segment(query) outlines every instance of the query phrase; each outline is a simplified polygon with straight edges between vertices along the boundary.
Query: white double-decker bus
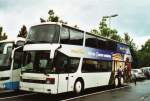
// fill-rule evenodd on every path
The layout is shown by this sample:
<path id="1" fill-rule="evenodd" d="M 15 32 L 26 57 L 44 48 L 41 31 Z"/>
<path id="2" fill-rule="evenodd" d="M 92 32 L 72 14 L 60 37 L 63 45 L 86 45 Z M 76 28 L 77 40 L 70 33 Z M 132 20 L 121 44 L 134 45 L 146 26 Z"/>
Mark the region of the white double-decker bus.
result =
<path id="1" fill-rule="evenodd" d="M 120 43 L 115 41 L 91 34 L 82 30 L 71 27 L 70 26 L 57 23 L 41 23 L 43 24 L 36 25 L 31 27 L 26 40 L 26 43 L 23 49 L 24 55 L 22 65 L 21 78 L 20 85 L 20 89 L 26 91 L 38 92 L 42 93 L 55 94 L 73 91 L 79 93 L 88 88 L 96 87 L 100 86 L 109 85 L 114 85 L 118 86 L 120 81 L 121 84 L 123 84 L 123 77 L 119 80 L 116 72 L 118 68 L 124 68 L 126 59 L 128 59 L 131 64 L 131 56 L 129 48 L 126 44 Z"/>
<path id="2" fill-rule="evenodd" d="M 20 73 L 21 69 L 20 68 L 21 66 L 16 64 L 14 60 L 14 54 L 18 55 L 16 54 L 20 53 L 20 49 L 23 45 L 25 41 L 26 40 L 22 38 L 18 38 L 14 40 L 5 39 L 7 40 L 0 41 L 0 89 L 4 89 L 15 90 L 19 88 Z"/>

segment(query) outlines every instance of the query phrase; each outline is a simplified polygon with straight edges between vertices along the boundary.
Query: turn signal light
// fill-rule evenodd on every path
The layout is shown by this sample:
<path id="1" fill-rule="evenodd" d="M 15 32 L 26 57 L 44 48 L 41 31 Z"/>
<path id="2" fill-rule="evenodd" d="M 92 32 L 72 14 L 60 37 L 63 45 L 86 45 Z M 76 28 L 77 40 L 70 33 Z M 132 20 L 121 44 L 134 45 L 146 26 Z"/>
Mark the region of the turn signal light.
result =
<path id="1" fill-rule="evenodd" d="M 55 78 L 46 78 L 46 84 L 55 84 Z"/>

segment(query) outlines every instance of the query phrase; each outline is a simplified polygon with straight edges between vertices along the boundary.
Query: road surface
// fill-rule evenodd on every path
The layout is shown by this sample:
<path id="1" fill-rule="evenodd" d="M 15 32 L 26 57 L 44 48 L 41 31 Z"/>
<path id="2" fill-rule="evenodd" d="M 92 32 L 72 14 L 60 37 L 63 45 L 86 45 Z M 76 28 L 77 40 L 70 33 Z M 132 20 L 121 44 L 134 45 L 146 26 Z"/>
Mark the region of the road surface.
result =
<path id="1" fill-rule="evenodd" d="M 55 95 L 51 95 L 35 93 L 20 92 L 18 93 L 0 94 L 0 101 L 61 101 L 59 100 L 68 101 L 150 101 L 150 80 L 147 80 L 143 81 L 137 82 L 137 85 L 132 84 L 128 87 L 124 87 L 115 89 L 111 89 L 103 90 L 101 88 L 99 89 L 94 89 L 86 91 L 85 94 L 81 95 L 75 96 L 71 93 Z"/>

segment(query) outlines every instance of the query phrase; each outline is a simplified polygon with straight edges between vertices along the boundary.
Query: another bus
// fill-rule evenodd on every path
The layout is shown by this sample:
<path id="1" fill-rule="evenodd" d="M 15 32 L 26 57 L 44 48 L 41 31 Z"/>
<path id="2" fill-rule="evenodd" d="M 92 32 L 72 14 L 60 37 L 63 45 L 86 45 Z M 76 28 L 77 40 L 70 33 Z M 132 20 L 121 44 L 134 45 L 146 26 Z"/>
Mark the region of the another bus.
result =
<path id="1" fill-rule="evenodd" d="M 21 68 L 20 70 L 20 66 L 18 66 L 14 63 L 14 59 L 13 59 L 15 51 L 17 53 L 19 48 L 22 47 L 25 41 L 26 40 L 22 38 L 18 38 L 14 40 L 5 39 L 7 40 L 0 41 L 0 89 L 2 89 L 15 90 L 19 88 L 19 84 L 20 72 Z"/>
<path id="2" fill-rule="evenodd" d="M 124 68 L 126 59 L 130 61 L 127 62 L 131 63 L 132 61 L 131 54 L 128 45 L 113 40 L 107 39 L 103 37 L 98 36 L 70 26 L 58 23 L 44 23 L 32 26 L 27 36 L 26 43 L 23 49 L 24 53 L 24 57 L 23 57 L 21 74 L 20 89 L 26 91 L 38 92 L 42 93 L 55 94 L 73 91 L 76 93 L 79 93 L 86 89 L 94 87 L 104 86 L 109 85 L 113 85 L 118 86 L 120 81 L 121 85 L 125 82 L 122 76 L 119 80 L 116 72 L 118 68 Z"/>

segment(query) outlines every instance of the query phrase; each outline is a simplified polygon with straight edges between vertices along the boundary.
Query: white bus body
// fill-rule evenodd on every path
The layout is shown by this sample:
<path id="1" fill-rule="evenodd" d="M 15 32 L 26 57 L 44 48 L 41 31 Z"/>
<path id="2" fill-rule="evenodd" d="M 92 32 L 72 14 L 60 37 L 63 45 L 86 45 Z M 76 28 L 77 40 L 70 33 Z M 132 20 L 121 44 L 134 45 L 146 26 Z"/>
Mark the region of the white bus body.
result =
<path id="1" fill-rule="evenodd" d="M 14 62 L 13 58 L 14 56 L 14 52 L 20 47 L 22 47 L 19 45 L 24 44 L 25 40 L 26 39 L 21 38 L 17 38 L 19 39 L 11 40 L 7 39 L 7 40 L 0 41 L 0 89 L 5 89 L 14 90 L 18 89 L 19 86 L 20 72 L 21 69 L 19 68 L 15 68 L 14 66 Z"/>
<path id="2" fill-rule="evenodd" d="M 68 41 L 72 44 L 65 44 L 66 40 L 63 40 L 61 44 L 61 38 L 63 38 L 67 36 L 61 37 L 60 35 L 59 40 L 59 42 L 49 42 L 49 43 L 44 40 L 36 38 L 37 39 L 32 42 L 32 41 L 33 36 L 29 33 L 27 40 L 27 42 L 23 49 L 25 58 L 24 57 L 24 61 L 29 61 L 23 64 L 20 85 L 20 89 L 26 91 L 38 92 L 42 93 L 55 94 L 67 92 L 71 91 L 75 91 L 76 93 L 80 93 L 81 91 L 85 89 L 94 87 L 110 85 L 114 83 L 115 77 L 115 73 L 114 73 L 116 70 L 118 65 L 123 67 L 125 64 L 125 56 L 127 59 L 127 57 L 131 60 L 131 56 L 129 51 L 127 45 L 123 44 L 117 44 L 117 48 L 118 50 L 115 51 L 109 50 L 98 49 L 85 45 L 94 45 L 93 43 L 89 43 L 87 44 L 86 41 L 85 37 L 95 37 L 93 36 L 88 36 L 88 33 L 85 32 L 77 29 L 74 30 L 77 31 L 82 32 L 83 36 L 83 40 L 78 40 L 76 35 L 76 39 L 75 41 L 70 39 L 72 41 Z M 37 25 L 37 27 L 44 27 L 42 23 L 41 25 Z M 63 28 L 63 25 L 55 24 L 57 25 L 61 28 Z M 100 39 L 103 41 L 107 41 L 107 39 L 103 38 Z M 66 27 L 69 29 L 75 29 L 71 27 L 70 27 Z M 63 33 L 64 30 L 61 30 L 60 33 Z M 82 45 L 80 45 L 80 41 L 82 41 Z M 52 24 L 45 24 L 47 26 Z M 44 38 L 43 36 L 39 38 Z M 35 28 L 32 29 L 36 29 L 36 25 Z M 74 36 L 70 36 L 70 38 L 72 37 Z M 31 35 L 32 37 L 30 40 Z M 122 50 L 120 50 L 121 47 Z M 29 39 L 29 44 L 28 42 Z M 77 45 L 74 44 L 79 44 Z"/>

